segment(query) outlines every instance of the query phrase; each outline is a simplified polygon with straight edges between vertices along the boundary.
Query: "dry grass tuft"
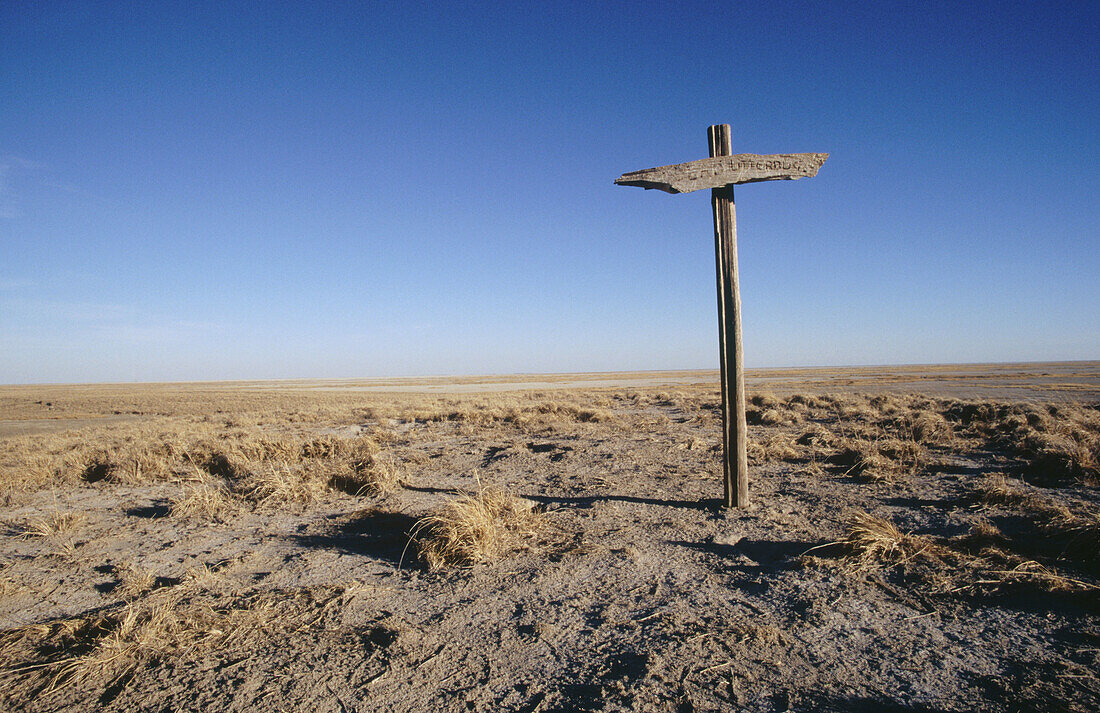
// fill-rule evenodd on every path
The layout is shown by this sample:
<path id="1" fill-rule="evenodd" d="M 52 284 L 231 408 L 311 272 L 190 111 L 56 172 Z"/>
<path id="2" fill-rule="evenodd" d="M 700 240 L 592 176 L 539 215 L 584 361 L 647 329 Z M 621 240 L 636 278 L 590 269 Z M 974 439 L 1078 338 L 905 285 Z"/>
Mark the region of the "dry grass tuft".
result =
<path id="1" fill-rule="evenodd" d="M 172 504 L 172 515 L 211 520 L 224 520 L 247 508 L 266 510 L 281 507 L 304 509 L 321 502 L 330 488 L 356 495 L 379 495 L 394 491 L 400 482 L 401 470 L 392 456 L 381 455 L 378 445 L 371 438 L 361 437 L 351 439 L 326 436 L 308 440 L 254 438 L 238 442 L 231 448 L 213 449 L 206 445 L 183 453 L 188 465 L 182 479 L 188 490 Z"/>
<path id="2" fill-rule="evenodd" d="M 751 425 L 780 426 L 790 426 L 802 422 L 803 416 L 801 411 L 781 404 L 773 407 L 746 408 L 746 424 Z"/>
<path id="3" fill-rule="evenodd" d="M 1022 586 L 1048 592 L 1099 591 L 1100 587 L 1094 584 L 1060 574 L 1039 562 L 1034 560 L 1028 560 L 1001 553 L 991 552 L 992 556 L 970 562 L 971 577 L 966 581 L 953 587 L 950 591 L 989 592 L 1000 591 L 1012 586 Z"/>
<path id="4" fill-rule="evenodd" d="M 988 550 L 1006 548 L 1081 568 L 1096 571 L 1100 565 L 1100 513 L 1094 506 L 1079 502 L 1072 508 L 1047 495 L 1012 484 L 1001 474 L 988 474 L 971 490 L 971 497 L 986 506 L 999 506 L 1007 509 L 1011 517 L 1019 523 L 1013 539 L 1001 535 L 983 542 L 985 549 L 981 554 L 991 554 Z M 993 557 L 1014 566 L 1025 560 L 1009 552 L 995 551 Z M 972 546 L 975 540 L 982 540 L 976 529 L 970 535 L 958 540 L 958 544 L 971 545 L 970 550 L 983 550 Z M 1029 577 L 1036 578 L 1037 568 L 1028 565 Z M 1020 580 L 1018 573 L 1014 578 Z"/>
<path id="5" fill-rule="evenodd" d="M 1062 557 L 1069 560 L 1080 562 L 1096 567 L 1100 564 L 1100 512 L 1094 510 L 1075 513 L 1064 507 L 1049 510 L 1050 518 L 1041 525 L 1046 535 L 1060 544 Z"/>
<path id="6" fill-rule="evenodd" d="M 1056 480 L 1071 480 L 1093 484 L 1100 483 L 1100 439 L 1094 434 L 1089 437 L 1077 432 L 1068 434 L 1032 433 L 1024 437 L 1016 446 L 1017 452 L 1026 459 L 1025 470 L 1029 474 Z"/>
<path id="7" fill-rule="evenodd" d="M 30 520 L 23 530 L 24 536 L 51 539 L 69 534 L 86 522 L 87 518 L 84 513 L 76 512 L 67 512 L 53 511 L 43 516 Z"/>
<path id="8" fill-rule="evenodd" d="M 748 396 L 746 404 L 764 409 L 777 407 L 781 403 L 778 397 L 774 394 L 770 392 L 760 392 Z"/>
<path id="9" fill-rule="evenodd" d="M 952 445 L 955 441 L 954 427 L 941 415 L 930 411 L 922 411 L 912 416 L 907 424 L 913 441 L 921 444 L 942 445 Z"/>
<path id="10" fill-rule="evenodd" d="M 610 402 L 603 398 L 575 401 L 538 399 L 533 401 L 517 397 L 494 396 L 470 400 L 445 399 L 407 411 L 401 416 L 421 423 L 442 422 L 453 422 L 473 426 L 488 426 L 498 424 L 510 424 L 526 431 L 572 423 L 610 423 L 616 421 L 615 414 L 605 405 Z"/>
<path id="11" fill-rule="evenodd" d="M 984 518 L 980 518 L 972 524 L 968 533 L 950 540 L 950 547 L 965 554 L 974 554 L 991 553 L 995 556 L 1003 555 L 1002 548 L 1009 544 L 1008 539 L 998 527 Z"/>
<path id="12" fill-rule="evenodd" d="M 1040 501 L 1038 496 L 1010 483 L 1004 475 L 999 473 L 991 473 L 983 476 L 981 480 L 972 488 L 973 497 L 981 503 L 1001 505 L 1022 506 L 1030 504 L 1037 505 Z"/>
<path id="13" fill-rule="evenodd" d="M 931 594 L 991 594 L 1022 587 L 1045 592 L 1088 592 L 1100 590 L 1096 584 L 1060 574 L 1047 564 L 1018 555 L 1006 549 L 1011 543 L 997 527 L 984 520 L 977 521 L 966 535 L 949 539 L 937 539 L 902 532 L 888 520 L 860 512 L 850 518 L 845 539 L 812 549 L 832 550 L 860 570 L 881 566 L 903 566 L 907 577 L 920 584 Z M 1075 519 L 1081 533 L 1093 547 L 1100 528 L 1100 519 L 1088 522 Z"/>
<path id="14" fill-rule="evenodd" d="M 317 600 L 307 590 L 288 597 L 284 591 L 231 596 L 209 594 L 190 584 L 184 585 L 159 589 L 143 597 L 92 615 L 7 630 L 0 635 L 0 655 L 11 664 L 2 675 L 27 696 L 45 696 L 71 685 L 96 682 L 106 688 L 126 685 L 137 672 L 151 661 L 172 657 L 191 657 L 225 646 L 231 641 L 244 650 L 277 633 L 308 625 L 307 615 L 316 611 L 316 606 L 303 607 L 298 600 L 304 598 L 314 605 Z"/>
<path id="15" fill-rule="evenodd" d="M 301 509 L 319 502 L 327 489 L 330 478 L 327 472 L 320 468 L 281 462 L 268 462 L 252 471 L 246 479 L 236 485 L 236 489 L 244 494 L 257 508 L 268 509 L 290 506 Z"/>
<path id="16" fill-rule="evenodd" d="M 54 549 L 51 554 L 65 558 L 75 557 L 77 552 L 77 544 L 73 536 L 87 520 L 86 514 L 77 512 L 64 512 L 54 511 L 44 515 L 30 520 L 23 529 L 22 536 L 40 538 L 50 543 Z"/>
<path id="17" fill-rule="evenodd" d="M 401 469 L 393 456 L 380 456 L 378 447 L 374 441 L 362 438 L 357 447 L 351 451 L 339 465 L 335 466 L 329 477 L 329 486 L 352 495 L 362 495 L 379 496 L 393 492 L 401 483 Z"/>
<path id="18" fill-rule="evenodd" d="M 128 599 L 132 599 L 150 592 L 157 586 L 158 578 L 155 571 L 143 568 L 128 562 L 116 568 L 113 573 L 118 580 L 118 584 L 114 592 Z"/>
<path id="19" fill-rule="evenodd" d="M 703 439 L 697 437 L 693 437 L 689 439 L 678 443 L 676 447 L 679 450 L 693 451 L 706 449 L 709 444 Z"/>
<path id="20" fill-rule="evenodd" d="M 796 461 L 804 459 L 803 451 L 797 447 L 791 439 L 787 436 L 780 434 L 768 438 L 762 442 L 755 439 L 750 439 L 748 445 L 748 458 L 754 463 L 777 460 L 788 461 Z"/>
<path id="21" fill-rule="evenodd" d="M 82 479 L 87 482 L 92 483 L 103 481 L 108 479 L 118 468 L 118 464 L 112 459 L 111 454 L 105 452 L 101 452 L 96 454 L 87 462 L 81 475 Z"/>
<path id="22" fill-rule="evenodd" d="M 514 496 L 500 489 L 483 489 L 477 494 L 464 495 L 417 522 L 413 529 L 412 539 L 417 542 L 420 556 L 433 570 L 448 566 L 470 567 L 483 562 L 488 562 L 517 547 L 519 541 L 538 532 L 544 524 L 542 514 L 536 511 L 532 502 Z"/>
<path id="23" fill-rule="evenodd" d="M 804 432 L 795 439 L 797 445 L 808 447 L 816 451 L 821 450 L 829 449 L 834 446 L 836 439 L 832 432 L 820 426 L 814 426 Z"/>
<path id="24" fill-rule="evenodd" d="M 901 477 L 913 475 L 923 467 L 926 461 L 926 456 L 922 446 L 912 441 L 885 436 L 872 439 L 861 437 L 851 437 L 839 439 L 835 445 L 835 450 L 825 459 L 830 463 L 842 469 L 844 473 L 869 482 L 895 482 Z"/>
<path id="25" fill-rule="evenodd" d="M 991 447 L 1008 452 L 1018 460 L 1024 474 L 1037 481 L 1060 482 L 1068 481 L 1094 485 L 1100 484 L 1100 413 L 1095 404 L 1057 404 L 1041 405 L 955 401 L 944 403 L 941 409 L 943 415 L 970 437 L 984 441 Z"/>
<path id="26" fill-rule="evenodd" d="M 922 539 L 903 533 L 891 521 L 859 511 L 849 519 L 846 537 L 836 544 L 841 546 L 847 558 L 853 560 L 863 567 L 879 564 L 897 564 L 911 559 L 927 549 L 927 545 Z"/>
<path id="27" fill-rule="evenodd" d="M 199 476 L 187 482 L 185 493 L 171 502 L 170 514 L 175 517 L 202 520 L 227 521 L 239 513 L 241 509 L 241 504 L 225 481 L 215 478 Z"/>

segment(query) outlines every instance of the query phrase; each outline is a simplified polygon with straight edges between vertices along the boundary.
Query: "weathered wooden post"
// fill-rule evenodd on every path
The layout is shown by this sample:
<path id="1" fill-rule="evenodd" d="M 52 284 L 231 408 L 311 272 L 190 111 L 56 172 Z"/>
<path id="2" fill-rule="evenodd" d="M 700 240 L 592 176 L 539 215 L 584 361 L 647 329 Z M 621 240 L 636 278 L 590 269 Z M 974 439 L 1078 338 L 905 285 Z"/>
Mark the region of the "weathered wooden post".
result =
<path id="1" fill-rule="evenodd" d="M 789 180 L 814 176 L 829 156 L 825 153 L 766 155 L 748 154 L 732 155 L 730 125 L 723 124 L 708 127 L 709 158 L 691 162 L 626 173 L 616 179 L 615 184 L 662 190 L 672 194 L 711 188 L 716 262 L 724 460 L 724 507 L 746 506 L 748 491 L 744 378 L 737 257 L 734 185 L 769 180 Z"/>

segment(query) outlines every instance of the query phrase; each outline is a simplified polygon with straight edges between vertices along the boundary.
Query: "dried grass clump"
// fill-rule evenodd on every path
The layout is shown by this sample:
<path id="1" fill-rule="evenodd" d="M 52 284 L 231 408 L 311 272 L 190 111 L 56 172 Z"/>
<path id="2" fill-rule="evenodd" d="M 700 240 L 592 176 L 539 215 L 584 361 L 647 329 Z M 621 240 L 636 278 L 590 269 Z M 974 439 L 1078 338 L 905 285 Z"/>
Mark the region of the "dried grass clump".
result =
<path id="1" fill-rule="evenodd" d="M 836 544 L 841 546 L 846 558 L 855 562 L 862 567 L 885 564 L 893 565 L 910 560 L 925 551 L 929 545 L 921 538 L 901 532 L 891 521 L 863 512 L 857 512 L 849 518 L 846 537 Z"/>
<path id="2" fill-rule="evenodd" d="M 980 481 L 972 489 L 973 497 L 981 503 L 1001 505 L 1016 505 L 1021 506 L 1030 503 L 1037 504 L 1038 496 L 1010 483 L 1004 475 L 999 473 L 984 474 Z"/>
<path id="3" fill-rule="evenodd" d="M 85 482 L 93 483 L 107 480 L 118 468 L 117 462 L 113 459 L 111 454 L 106 452 L 98 452 L 90 458 L 84 467 L 81 477 Z"/>
<path id="4" fill-rule="evenodd" d="M 902 424 L 910 440 L 918 444 L 943 446 L 952 444 L 955 440 L 954 428 L 941 414 L 927 410 L 919 410 L 907 414 L 903 417 Z"/>
<path id="5" fill-rule="evenodd" d="M 289 433 L 277 434 L 261 431 L 266 425 L 254 425 L 250 431 L 237 426 L 221 428 L 214 418 L 164 420 L 163 419 L 0 440 L 0 486 L 8 496 L 20 491 L 87 483 L 142 484 L 157 480 L 178 481 L 181 477 L 188 478 L 197 470 L 230 483 L 248 479 L 256 468 L 266 463 L 307 464 L 336 468 L 341 463 L 354 464 L 361 451 L 378 447 L 370 437 L 304 434 L 301 424 L 295 423 Z"/>
<path id="6" fill-rule="evenodd" d="M 315 504 L 321 500 L 330 483 L 331 478 L 324 469 L 306 464 L 295 464 L 284 462 L 266 462 L 250 471 L 247 477 L 235 485 L 235 490 L 241 493 L 258 508 L 280 508 L 289 506 L 301 509 Z"/>
<path id="7" fill-rule="evenodd" d="M 768 459 L 788 461 L 795 461 L 803 459 L 803 452 L 798 448 L 794 444 L 790 438 L 783 436 L 778 436 L 770 439 L 765 445 L 766 452 Z"/>
<path id="8" fill-rule="evenodd" d="M 1100 483 L 1100 439 L 1080 431 L 1074 431 L 1067 434 L 1031 433 L 1022 438 L 1016 445 L 1017 453 L 1025 459 L 1025 472 L 1031 475 L 1054 480 L 1073 480 L 1093 484 Z"/>
<path id="9" fill-rule="evenodd" d="M 1041 525 L 1045 534 L 1059 544 L 1062 558 L 1083 563 L 1094 568 L 1100 567 L 1100 511 L 1090 510 L 1082 512 L 1073 512 L 1066 507 L 1049 509 L 1050 517 Z"/>
<path id="10" fill-rule="evenodd" d="M 952 423 L 956 423 L 965 428 L 980 427 L 985 428 L 1004 418 L 1005 413 L 1003 408 L 999 408 L 997 404 L 987 401 L 960 401 L 956 400 L 945 403 L 940 413 Z"/>
<path id="11" fill-rule="evenodd" d="M 222 479 L 211 477 L 199 471 L 186 482 L 184 493 L 170 502 L 170 514 L 175 517 L 208 521 L 212 520 L 224 522 L 239 514 L 242 504 L 232 491 L 228 483 Z"/>
<path id="12" fill-rule="evenodd" d="M 797 400 L 791 399 L 785 402 L 770 393 L 753 394 L 747 399 L 746 418 L 747 425 L 784 426 L 794 425 L 803 422 L 808 408 L 802 399 Z"/>
<path id="13" fill-rule="evenodd" d="M 361 437 L 343 446 L 338 455 L 333 455 L 329 465 L 328 486 L 355 496 L 363 495 L 378 496 L 393 492 L 401 482 L 401 470 L 394 457 L 381 455 L 379 445 L 374 438 Z"/>
<path id="14" fill-rule="evenodd" d="M 948 539 L 936 539 L 902 532 L 888 520 L 861 512 L 850 517 L 845 539 L 812 549 L 837 551 L 842 559 L 860 569 L 884 566 L 904 568 L 906 577 L 921 584 L 929 593 L 975 595 L 1001 593 L 1014 588 L 1025 587 L 1045 592 L 1079 592 L 1100 590 L 1096 584 L 1060 574 L 1047 564 L 1015 554 L 1007 549 L 1012 543 L 997 527 L 985 520 L 978 520 L 966 535 Z M 1082 531 L 1095 542 L 1097 532 L 1096 523 L 1082 523 Z"/>
<path id="15" fill-rule="evenodd" d="M 173 587 L 158 589 L 145 596 L 92 615 L 13 629 L 0 633 L 0 654 L 10 665 L 3 674 L 11 688 L 26 696 L 46 696 L 65 687 L 84 683 L 124 687 L 140 669 L 154 661 L 174 657 L 192 657 L 227 646 L 231 640 L 241 651 L 260 644 L 272 635 L 309 625 L 308 615 L 316 612 L 316 606 L 303 606 L 299 600 L 317 601 L 307 590 L 290 597 L 283 591 L 234 596 L 211 595 L 190 584 Z"/>
<path id="16" fill-rule="evenodd" d="M 820 426 L 815 425 L 805 431 L 795 439 L 794 443 L 800 446 L 809 447 L 814 454 L 828 451 L 834 447 L 837 439 L 835 435 L 830 431 Z"/>
<path id="17" fill-rule="evenodd" d="M 479 563 L 490 561 L 515 548 L 523 538 L 536 534 L 544 524 L 544 520 L 531 501 L 519 498 L 499 489 L 487 488 L 475 495 L 471 494 L 464 495 L 417 522 L 412 531 L 412 539 L 417 542 L 420 556 L 433 571 L 447 566 L 471 567 Z"/>
<path id="18" fill-rule="evenodd" d="M 759 441 L 755 439 L 750 439 L 747 445 L 747 454 L 750 460 L 755 463 L 778 460 L 789 461 L 804 460 L 803 451 L 797 447 L 789 437 L 782 435 L 776 435 L 764 441 Z"/>
<path id="19" fill-rule="evenodd" d="M 200 465 L 193 465 L 185 482 L 188 490 L 172 504 L 172 515 L 202 519 L 225 520 L 247 507 L 264 510 L 285 507 L 303 509 L 321 502 L 329 489 L 337 489 L 355 495 L 379 495 L 391 492 L 399 485 L 401 471 L 393 457 L 380 457 L 378 445 L 370 438 L 340 439 L 334 437 L 314 440 L 271 448 L 276 441 L 255 441 L 247 448 L 236 450 L 231 457 L 225 452 L 209 454 Z M 242 453 L 269 455 L 280 452 L 291 455 L 289 460 L 245 460 Z"/>
<path id="20" fill-rule="evenodd" d="M 382 496 L 394 492 L 402 483 L 402 470 L 396 460 L 389 456 L 372 457 L 369 462 L 357 462 L 349 468 L 343 468 L 330 475 L 329 486 L 352 495 Z"/>
<path id="21" fill-rule="evenodd" d="M 115 568 L 113 573 L 117 580 L 117 588 L 112 592 L 130 599 L 149 593 L 157 586 L 158 578 L 155 571 L 140 567 L 130 562 L 127 562 Z"/>
<path id="22" fill-rule="evenodd" d="M 538 404 L 535 410 L 540 414 L 556 416 L 568 421 L 573 421 L 585 423 L 607 423 L 615 420 L 614 414 L 606 408 L 586 406 L 565 402 L 544 402 Z"/>
<path id="23" fill-rule="evenodd" d="M 89 483 L 107 482 L 111 483 L 138 484 L 173 477 L 174 472 L 189 465 L 183 458 L 186 451 L 181 442 L 198 428 L 192 424 L 168 424 L 159 422 L 128 425 L 94 430 L 90 433 L 79 431 L 33 437 L 31 447 L 41 452 L 48 461 L 57 481 L 72 482 L 76 479 Z M 205 435 L 207 429 L 198 429 Z"/>
<path id="24" fill-rule="evenodd" d="M 1051 566 L 1011 551 L 1012 542 L 998 528 L 981 519 L 973 526 L 968 534 L 945 541 L 939 549 L 936 562 L 939 566 L 937 571 L 925 574 L 925 578 L 937 592 L 948 593 L 991 594 L 1001 593 L 1022 587 L 1043 592 L 1100 591 L 1096 584 L 1061 574 Z"/>
<path id="25" fill-rule="evenodd" d="M 54 511 L 30 520 L 23 529 L 22 533 L 24 537 L 32 537 L 44 539 L 53 547 L 52 555 L 67 558 L 75 557 L 77 552 L 77 544 L 74 538 L 75 533 L 87 520 L 85 513 L 75 512 L 64 512 Z"/>
<path id="26" fill-rule="evenodd" d="M 973 576 L 968 580 L 956 585 L 949 591 L 956 592 L 965 591 L 975 593 L 1002 591 L 1013 586 L 1021 586 L 1045 592 L 1067 592 L 1096 591 L 1100 589 L 1096 584 L 1065 576 L 1035 560 L 1026 560 L 1008 555 L 1001 555 L 996 561 L 980 560 L 976 564 L 985 565 L 973 568 Z M 997 567 L 998 561 L 1004 561 L 1004 565 Z"/>
<path id="27" fill-rule="evenodd" d="M 689 439 L 678 443 L 676 447 L 679 450 L 687 450 L 689 451 L 702 450 L 708 447 L 707 441 L 697 437 L 693 437 Z"/>
<path id="28" fill-rule="evenodd" d="M 347 455 L 353 449 L 360 445 L 355 441 L 333 435 L 326 435 L 305 441 L 299 445 L 299 460 L 334 459 Z"/>
<path id="29" fill-rule="evenodd" d="M 68 535 L 85 523 L 87 519 L 86 514 L 79 512 L 67 512 L 53 511 L 42 516 L 31 519 L 23 529 L 23 535 L 29 537 L 37 537 L 47 539 L 52 539 Z"/>
<path id="30" fill-rule="evenodd" d="M 857 437 L 839 440 L 833 453 L 826 458 L 828 462 L 842 469 L 844 473 L 869 482 L 895 482 L 901 477 L 914 474 L 924 465 L 925 459 L 923 449 L 916 443 L 893 438 L 882 438 L 875 440 Z"/>
<path id="31" fill-rule="evenodd" d="M 800 409 L 804 408 L 812 412 L 816 412 L 831 407 L 831 402 L 829 397 L 805 394 L 796 394 L 791 396 L 787 399 L 787 403 L 792 406 Z"/>
<path id="32" fill-rule="evenodd" d="M 944 404 L 941 411 L 947 420 L 958 425 L 968 435 L 985 441 L 990 447 L 1007 451 L 1018 459 L 1023 473 L 1033 479 L 1054 482 L 1069 481 L 1095 485 L 1100 484 L 1100 413 L 1094 404 L 1059 404 L 1037 405 L 955 401 Z"/>
<path id="33" fill-rule="evenodd" d="M 608 423 L 617 420 L 608 406 L 612 402 L 604 397 L 596 399 L 584 399 L 580 402 L 559 400 L 550 401 L 543 398 L 532 401 L 520 400 L 515 397 L 497 398 L 469 401 L 444 400 L 426 407 L 422 405 L 405 413 L 405 418 L 421 423 L 444 422 L 455 422 L 471 427 L 484 427 L 499 424 L 509 424 L 524 430 L 549 427 L 563 423 Z"/>
<path id="34" fill-rule="evenodd" d="M 926 457 L 923 448 L 915 441 L 896 438 L 885 438 L 878 441 L 876 445 L 879 454 L 891 461 L 897 469 L 902 470 L 910 474 L 914 473 L 925 464 Z"/>
<path id="35" fill-rule="evenodd" d="M 781 402 L 773 393 L 767 392 L 753 394 L 748 396 L 747 401 L 749 405 L 757 407 L 761 409 L 775 408 L 780 406 Z"/>
<path id="36" fill-rule="evenodd" d="M 1100 564 L 1100 513 L 1094 506 L 1080 505 L 1072 508 L 1045 495 L 1013 485 L 1002 474 L 987 474 L 971 491 L 974 499 L 985 505 L 1011 508 L 1015 515 L 1026 514 L 1023 522 L 1028 523 L 1012 542 L 1002 536 L 998 546 L 1013 547 L 1032 553 L 1045 551 L 1054 560 L 1082 565 L 1087 569 L 1097 569 Z"/>
<path id="37" fill-rule="evenodd" d="M 800 413 L 780 408 L 767 408 L 763 409 L 753 408 L 746 409 L 746 423 L 749 425 L 762 425 L 769 426 L 792 425 L 802 422 L 802 417 Z"/>
<path id="38" fill-rule="evenodd" d="M 971 525 L 968 533 L 949 540 L 949 547 L 964 554 L 975 555 L 985 553 L 990 553 L 999 556 L 1003 554 L 1003 549 L 1010 544 L 1009 540 L 998 527 L 985 518 L 980 518 Z"/>
<path id="39" fill-rule="evenodd" d="M 847 469 L 843 472 L 860 474 L 875 464 L 879 460 L 877 453 L 869 442 L 847 439 L 827 459 L 830 464 Z"/>
<path id="40" fill-rule="evenodd" d="M 841 421 L 853 423 L 870 423 L 876 421 L 878 417 L 878 412 L 865 398 L 857 397 L 842 398 L 833 396 L 830 406 L 833 411 L 835 418 Z"/>

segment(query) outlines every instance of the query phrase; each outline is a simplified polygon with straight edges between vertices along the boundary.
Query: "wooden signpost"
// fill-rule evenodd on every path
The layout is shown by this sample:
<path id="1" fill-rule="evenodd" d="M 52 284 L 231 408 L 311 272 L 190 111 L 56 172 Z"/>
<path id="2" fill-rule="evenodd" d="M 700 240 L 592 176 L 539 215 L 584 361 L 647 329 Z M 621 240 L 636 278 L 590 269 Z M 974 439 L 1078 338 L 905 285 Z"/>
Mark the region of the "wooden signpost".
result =
<path id="1" fill-rule="evenodd" d="M 615 180 L 615 184 L 661 190 L 675 195 L 710 187 L 715 240 L 724 458 L 724 507 L 744 507 L 747 503 L 748 486 L 744 379 L 737 260 L 735 211 L 733 185 L 772 180 L 790 180 L 814 176 L 828 157 L 828 153 L 783 154 L 773 155 L 742 154 L 732 155 L 730 125 L 723 124 L 708 127 L 709 158 L 685 163 L 626 173 Z"/>

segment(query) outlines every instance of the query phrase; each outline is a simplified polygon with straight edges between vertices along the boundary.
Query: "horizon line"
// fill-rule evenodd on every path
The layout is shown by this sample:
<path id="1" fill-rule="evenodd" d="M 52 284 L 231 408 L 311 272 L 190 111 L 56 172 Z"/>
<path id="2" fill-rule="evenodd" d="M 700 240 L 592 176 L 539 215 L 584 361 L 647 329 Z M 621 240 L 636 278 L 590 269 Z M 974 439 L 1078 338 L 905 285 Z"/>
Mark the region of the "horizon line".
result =
<path id="1" fill-rule="evenodd" d="M 373 376 L 327 376 L 256 378 L 197 379 L 155 381 L 144 381 L 136 380 L 72 382 L 25 382 L 0 384 L 0 388 L 78 386 L 158 386 L 251 383 L 333 381 L 413 381 L 459 379 L 496 379 L 510 377 L 564 376 L 594 376 L 636 374 L 683 374 L 712 372 L 717 375 L 720 371 L 718 367 L 704 368 L 664 369 L 645 369 L 565 372 L 514 372 Z M 1079 360 L 1056 360 L 989 362 L 947 362 L 813 365 L 746 367 L 744 372 L 766 372 L 890 368 L 969 367 L 1049 365 L 1090 364 L 1100 364 L 1099 359 L 1083 359 Z"/>

